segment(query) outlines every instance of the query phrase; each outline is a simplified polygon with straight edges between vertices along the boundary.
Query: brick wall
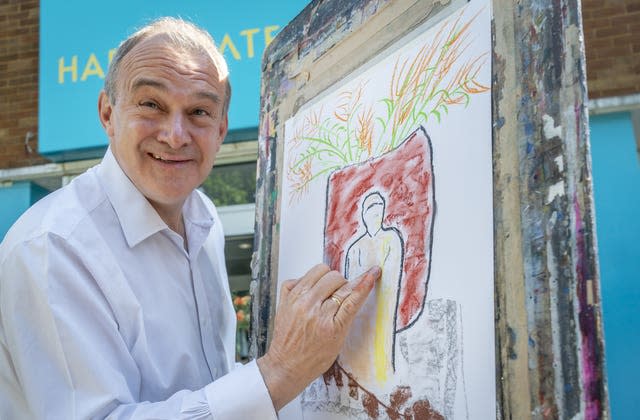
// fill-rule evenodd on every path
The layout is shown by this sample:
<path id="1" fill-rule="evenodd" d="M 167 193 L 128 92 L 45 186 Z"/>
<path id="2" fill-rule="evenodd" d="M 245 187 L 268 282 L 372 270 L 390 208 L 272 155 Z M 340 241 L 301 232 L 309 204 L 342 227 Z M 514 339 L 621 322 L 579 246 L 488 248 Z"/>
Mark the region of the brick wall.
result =
<path id="1" fill-rule="evenodd" d="M 37 155 L 37 136 L 38 124 L 37 115 L 38 97 L 39 0 L 1 0 L 0 5 L 0 169 L 40 164 L 47 161 Z M 582 0 L 587 62 L 589 97 L 596 98 L 640 93 L 640 0 Z M 30 131 L 35 136 L 28 142 L 34 153 L 29 153 L 25 144 L 25 138 Z"/>
<path id="2" fill-rule="evenodd" d="M 586 49 L 588 88 L 590 98 L 597 98 L 626 95 L 640 93 L 640 0 L 582 0 L 583 22 Z"/>
<path id="3" fill-rule="evenodd" d="M 45 160 L 37 155 L 38 105 L 38 65 L 39 43 L 39 0 L 5 0 L 0 3 L 0 168 L 27 166 L 45 162 Z M 25 138 L 29 132 L 33 135 L 29 144 L 34 153 L 28 153 L 25 143 Z"/>

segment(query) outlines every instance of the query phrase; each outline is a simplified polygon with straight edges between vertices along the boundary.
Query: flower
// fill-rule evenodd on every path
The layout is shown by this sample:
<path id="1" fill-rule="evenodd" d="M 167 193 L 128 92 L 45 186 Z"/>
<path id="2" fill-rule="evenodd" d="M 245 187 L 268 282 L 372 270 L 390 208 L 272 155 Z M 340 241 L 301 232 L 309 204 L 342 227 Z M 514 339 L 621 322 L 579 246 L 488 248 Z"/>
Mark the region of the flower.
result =
<path id="1" fill-rule="evenodd" d="M 238 330 L 248 330 L 250 323 L 250 313 L 251 295 L 242 295 L 234 294 L 232 298 L 232 302 L 235 310 L 236 311 L 237 327 Z"/>

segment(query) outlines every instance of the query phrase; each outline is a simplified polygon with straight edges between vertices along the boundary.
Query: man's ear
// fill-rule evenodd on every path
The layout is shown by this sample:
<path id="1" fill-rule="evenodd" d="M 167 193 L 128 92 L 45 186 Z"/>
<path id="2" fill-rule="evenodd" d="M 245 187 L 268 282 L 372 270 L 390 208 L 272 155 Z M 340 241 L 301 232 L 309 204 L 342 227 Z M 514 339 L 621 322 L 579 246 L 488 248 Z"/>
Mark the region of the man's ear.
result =
<path id="1" fill-rule="evenodd" d="M 100 120 L 103 127 L 107 135 L 110 139 L 114 136 L 114 132 L 112 117 L 113 107 L 110 100 L 108 96 L 103 89 L 100 93 L 98 100 L 98 111 Z"/>
<path id="2" fill-rule="evenodd" d="M 223 118 L 219 127 L 219 128 L 218 150 L 224 140 L 227 134 L 228 130 L 228 114 L 225 113 L 224 117 Z"/>

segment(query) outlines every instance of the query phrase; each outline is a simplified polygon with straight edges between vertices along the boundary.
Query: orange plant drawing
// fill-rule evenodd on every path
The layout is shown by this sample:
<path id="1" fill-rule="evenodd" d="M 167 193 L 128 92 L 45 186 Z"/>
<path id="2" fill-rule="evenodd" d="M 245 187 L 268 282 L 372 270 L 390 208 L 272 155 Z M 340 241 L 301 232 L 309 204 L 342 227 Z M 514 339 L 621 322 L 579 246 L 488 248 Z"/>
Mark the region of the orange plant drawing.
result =
<path id="1" fill-rule="evenodd" d="M 479 75 L 489 59 L 489 51 L 476 55 L 468 53 L 472 43 L 471 26 L 479 13 L 464 21 L 464 10 L 442 23 L 436 30 L 430 41 L 426 43 L 411 57 L 397 57 L 388 86 L 388 96 L 367 103 L 363 98 L 368 81 L 361 81 L 355 87 L 341 92 L 332 112 L 325 115 L 322 109 L 309 112 L 298 126 L 292 139 L 287 174 L 290 183 L 291 199 L 290 204 L 300 199 L 313 181 L 347 165 L 358 163 L 383 154 L 395 148 L 417 127 L 441 122 L 452 106 L 468 106 L 473 95 L 489 91 L 491 86 L 479 80 Z"/>

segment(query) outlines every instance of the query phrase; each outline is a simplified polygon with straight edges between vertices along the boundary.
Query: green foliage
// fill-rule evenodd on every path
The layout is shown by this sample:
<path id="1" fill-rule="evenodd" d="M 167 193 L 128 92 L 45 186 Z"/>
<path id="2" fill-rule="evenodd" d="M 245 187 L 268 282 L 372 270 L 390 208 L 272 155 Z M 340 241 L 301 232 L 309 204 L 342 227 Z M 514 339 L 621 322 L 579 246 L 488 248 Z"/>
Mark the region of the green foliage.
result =
<path id="1" fill-rule="evenodd" d="M 201 186 L 201 188 L 214 202 L 216 206 L 224 206 L 251 203 L 255 202 L 256 178 L 256 163 L 244 163 L 242 164 L 216 166 Z"/>

